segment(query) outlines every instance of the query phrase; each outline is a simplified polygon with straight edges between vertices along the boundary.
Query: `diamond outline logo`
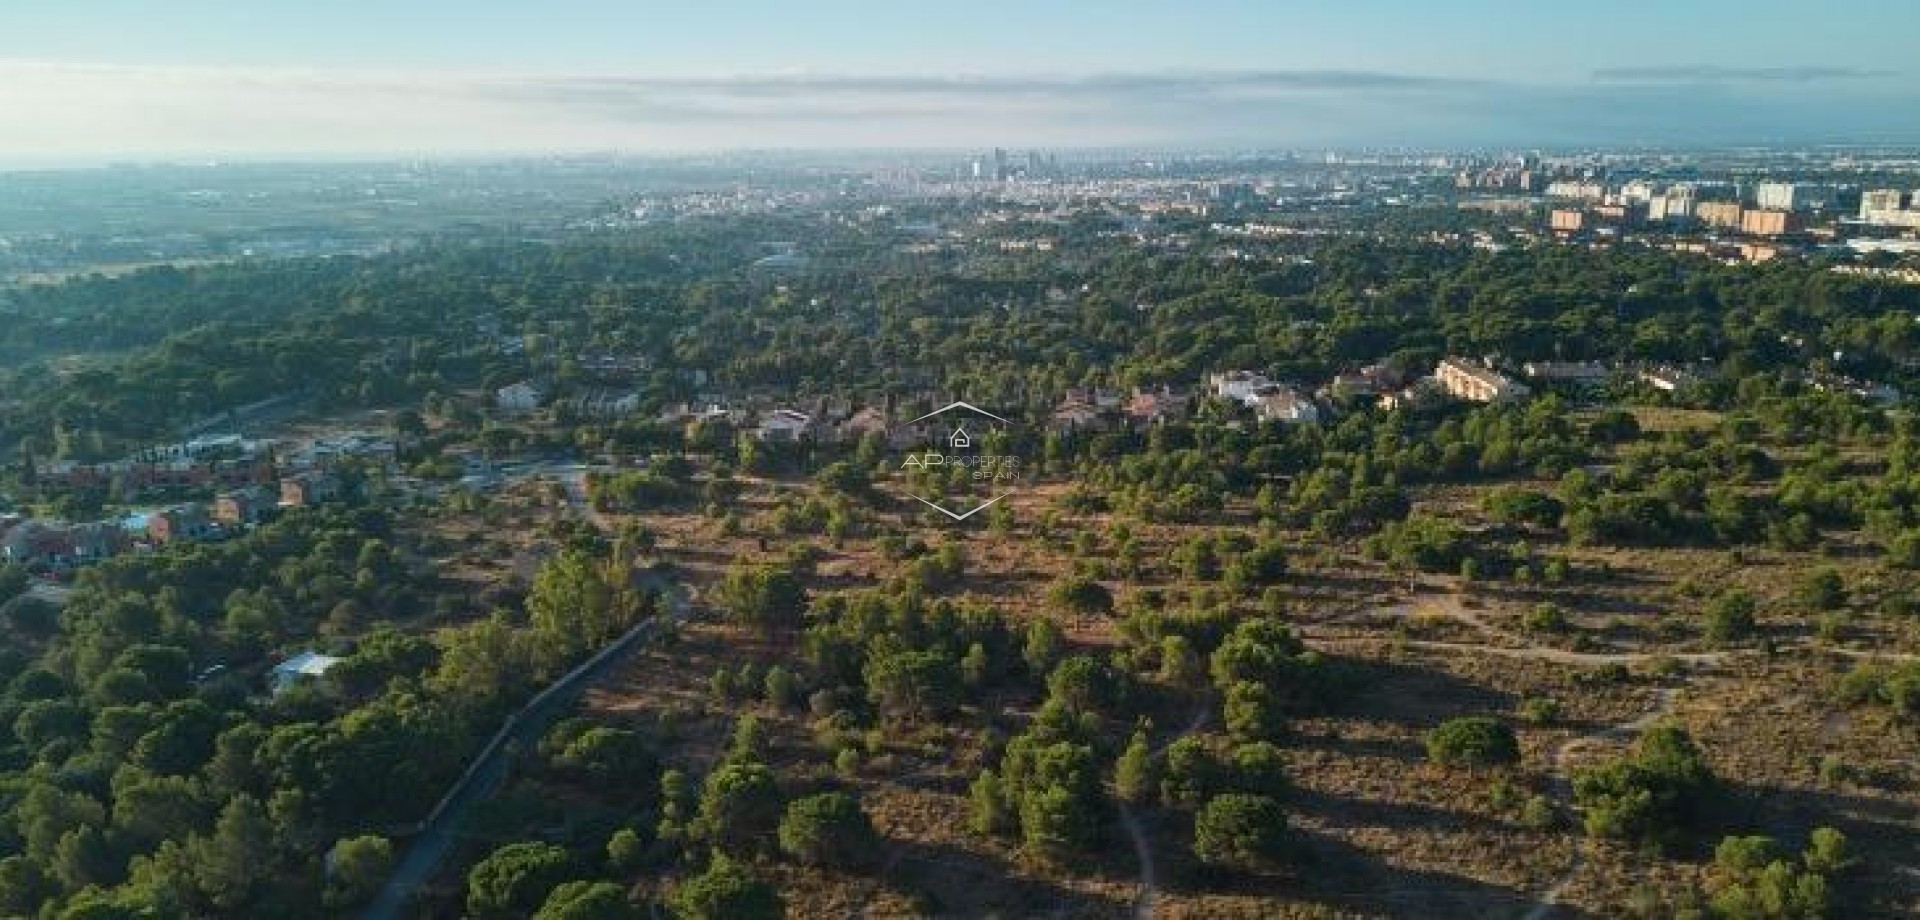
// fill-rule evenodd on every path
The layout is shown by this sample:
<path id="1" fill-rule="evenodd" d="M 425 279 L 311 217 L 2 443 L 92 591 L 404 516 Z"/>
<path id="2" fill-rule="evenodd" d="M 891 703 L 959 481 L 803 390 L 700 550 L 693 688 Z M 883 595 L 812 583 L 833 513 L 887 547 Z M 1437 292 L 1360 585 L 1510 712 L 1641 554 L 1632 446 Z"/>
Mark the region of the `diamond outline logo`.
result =
<path id="1" fill-rule="evenodd" d="M 996 503 L 1013 493 L 1009 492 L 997 496 L 964 513 L 956 513 L 938 504 L 916 495 L 906 493 L 911 497 L 947 515 L 956 521 L 962 521 Z"/>
<path id="2" fill-rule="evenodd" d="M 904 423 L 910 425 L 933 417 L 957 408 L 963 408 L 1007 424 L 1013 424 L 1009 420 L 993 414 L 963 401 L 956 401 L 946 406 Z"/>
<path id="3" fill-rule="evenodd" d="M 935 502 L 909 492 L 904 494 L 946 515 L 955 521 L 963 521 L 999 502 L 1013 493 L 1004 492 L 964 512 L 955 512 Z M 1014 424 L 1009 420 L 964 401 L 956 401 L 924 415 L 900 424 L 911 425 L 957 409 L 963 409 L 1008 425 Z M 962 429 L 957 428 L 955 433 L 962 433 Z M 958 442 L 954 446 L 962 446 Z"/>

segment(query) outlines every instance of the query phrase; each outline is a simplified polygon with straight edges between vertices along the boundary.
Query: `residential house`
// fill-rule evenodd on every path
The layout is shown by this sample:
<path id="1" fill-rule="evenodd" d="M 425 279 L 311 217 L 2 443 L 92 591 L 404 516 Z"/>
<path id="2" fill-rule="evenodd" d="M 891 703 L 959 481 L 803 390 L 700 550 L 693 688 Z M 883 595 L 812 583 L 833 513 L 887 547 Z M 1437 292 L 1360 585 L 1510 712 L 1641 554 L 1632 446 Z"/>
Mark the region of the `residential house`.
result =
<path id="1" fill-rule="evenodd" d="M 1446 393 L 1456 398 L 1478 402 L 1496 402 L 1522 398 L 1531 392 L 1529 388 L 1488 367 L 1459 358 L 1446 358 L 1439 362 L 1433 376 Z"/>
<path id="2" fill-rule="evenodd" d="M 1283 386 L 1271 386 L 1260 391 L 1247 402 L 1262 422 L 1299 423 L 1318 423 L 1321 416 L 1319 408 L 1311 399 L 1291 387 Z"/>
<path id="3" fill-rule="evenodd" d="M 115 524 L 106 522 L 90 522 L 71 526 L 67 530 L 67 539 L 74 564 L 88 564 L 108 559 L 124 550 L 127 544 L 125 531 Z"/>
<path id="4" fill-rule="evenodd" d="M 1543 361 L 1539 362 L 1529 362 L 1523 365 L 1523 372 L 1528 378 L 1549 383 L 1562 383 L 1585 387 L 1598 386 L 1605 383 L 1612 371 L 1604 363 L 1592 361 Z"/>
<path id="5" fill-rule="evenodd" d="M 1425 378 L 1400 389 L 1381 395 L 1377 401 L 1378 407 L 1386 411 L 1403 410 L 1412 411 L 1435 404 L 1442 395 L 1436 382 L 1429 378 Z"/>
<path id="6" fill-rule="evenodd" d="M 1691 372 L 1683 368 L 1667 365 L 1662 365 L 1641 369 L 1637 375 L 1639 380 L 1658 390 L 1665 392 L 1674 392 L 1694 382 L 1696 378 Z"/>
<path id="7" fill-rule="evenodd" d="M 1163 387 L 1157 391 L 1137 389 L 1121 408 L 1122 414 L 1136 424 L 1161 424 L 1182 419 L 1191 413 L 1191 396 L 1183 391 L 1177 391 L 1170 387 Z"/>
<path id="8" fill-rule="evenodd" d="M 1064 403 L 1052 412 L 1048 420 L 1048 430 L 1065 433 L 1079 431 L 1095 431 L 1104 430 L 1111 427 L 1108 417 L 1093 405 L 1083 402 L 1076 401 Z"/>
<path id="9" fill-rule="evenodd" d="M 537 385 L 527 382 L 520 382 L 499 388 L 496 392 L 496 405 L 500 410 L 508 412 L 530 412 L 536 410 L 545 402 L 547 395 L 544 389 Z"/>
<path id="10" fill-rule="evenodd" d="M 890 427 L 888 416 L 884 410 L 874 407 L 865 407 L 858 410 L 834 427 L 834 435 L 837 440 L 848 442 L 858 442 L 869 434 L 876 434 L 883 438 L 889 437 Z"/>
<path id="11" fill-rule="evenodd" d="M 217 496 L 213 505 L 213 519 L 226 526 L 238 526 L 258 523 L 275 505 L 274 497 L 263 487 L 258 486 L 224 492 Z"/>
<path id="12" fill-rule="evenodd" d="M 605 390 L 595 390 L 568 401 L 566 407 L 581 417 L 603 419 L 631 416 L 640 410 L 641 399 L 637 392 L 618 393 Z"/>
<path id="13" fill-rule="evenodd" d="M 1277 384 L 1264 375 L 1253 371 L 1237 370 L 1211 374 L 1208 379 L 1209 390 L 1215 396 L 1244 404 L 1260 390 Z"/>
<path id="14" fill-rule="evenodd" d="M 15 525 L 0 538 L 0 558 L 17 565 L 30 568 L 61 568 L 75 563 L 74 551 L 67 527 L 44 521 L 26 520 Z"/>
<path id="15" fill-rule="evenodd" d="M 206 506 L 198 503 L 189 503 L 171 507 L 151 514 L 148 519 L 148 533 L 155 543 L 163 544 L 184 540 L 201 540 L 218 534 L 218 527 L 208 513 Z"/>
<path id="16" fill-rule="evenodd" d="M 300 507 L 324 503 L 339 497 L 340 487 L 338 480 L 330 474 L 319 470 L 310 470 L 281 479 L 279 504 L 284 507 Z"/>
<path id="17" fill-rule="evenodd" d="M 813 433 L 814 426 L 812 417 L 805 413 L 790 409 L 776 409 L 767 413 L 761 418 L 756 430 L 756 436 L 759 440 L 774 442 L 792 442 L 805 439 Z"/>
<path id="18" fill-rule="evenodd" d="M 1338 400 L 1372 398 L 1399 388 L 1405 381 L 1406 376 L 1383 364 L 1371 364 L 1353 372 L 1346 372 L 1336 375 L 1326 388 L 1327 394 Z"/>
<path id="19" fill-rule="evenodd" d="M 271 670 L 269 679 L 272 692 L 277 695 L 304 682 L 320 679 L 335 665 L 343 659 L 309 650 L 305 650 L 274 666 Z"/>

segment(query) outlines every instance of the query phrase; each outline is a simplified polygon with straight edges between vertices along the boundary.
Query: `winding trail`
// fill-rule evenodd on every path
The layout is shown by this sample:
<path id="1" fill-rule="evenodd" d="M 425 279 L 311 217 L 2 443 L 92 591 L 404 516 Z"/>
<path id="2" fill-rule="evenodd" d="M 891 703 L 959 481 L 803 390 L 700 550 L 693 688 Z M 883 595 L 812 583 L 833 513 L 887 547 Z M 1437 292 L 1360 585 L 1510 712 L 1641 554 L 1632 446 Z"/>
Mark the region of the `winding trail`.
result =
<path id="1" fill-rule="evenodd" d="M 1115 797 L 1120 820 L 1131 841 L 1140 869 L 1140 889 L 1134 902 L 1133 915 L 1137 920 L 1152 920 L 1157 896 L 1157 872 L 1150 840 L 1146 836 L 1143 825 L 1126 799 Z M 1182 730 L 1152 750 L 1149 757 L 1159 757 L 1173 744 L 1197 731 L 1206 724 L 1212 705 L 1211 700 L 1203 700 Z"/>
<path id="2" fill-rule="evenodd" d="M 1568 768 L 1568 759 L 1571 754 L 1593 742 L 1626 740 L 1649 727 L 1670 713 L 1681 692 L 1680 688 L 1669 687 L 1660 689 L 1657 702 L 1653 709 L 1631 720 L 1613 725 L 1592 733 L 1568 739 L 1555 749 L 1552 759 L 1554 793 L 1568 810 L 1572 808 L 1572 783 Z M 1584 865 L 1584 839 L 1576 839 L 1571 862 L 1563 873 L 1539 897 L 1533 908 L 1521 920 L 1548 920 Z"/>

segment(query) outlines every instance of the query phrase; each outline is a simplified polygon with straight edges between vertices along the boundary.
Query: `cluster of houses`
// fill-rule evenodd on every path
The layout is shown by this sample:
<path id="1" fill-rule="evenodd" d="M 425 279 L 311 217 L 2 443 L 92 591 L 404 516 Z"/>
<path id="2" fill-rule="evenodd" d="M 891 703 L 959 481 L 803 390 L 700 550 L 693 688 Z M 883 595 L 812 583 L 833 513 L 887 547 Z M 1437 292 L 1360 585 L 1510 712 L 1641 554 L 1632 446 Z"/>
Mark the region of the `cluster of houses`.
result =
<path id="1" fill-rule="evenodd" d="M 1344 372 L 1313 390 L 1248 369 L 1210 373 L 1199 390 L 1171 385 L 1125 391 L 1097 388 L 1071 388 L 1045 415 L 1046 430 L 1064 433 L 1141 427 L 1189 418 L 1201 395 L 1243 407 L 1262 423 L 1316 424 L 1340 407 L 1362 400 L 1389 410 L 1433 405 L 1448 398 L 1479 403 L 1497 403 L 1525 399 L 1539 387 L 1591 389 L 1617 378 L 1632 378 L 1658 391 L 1676 392 L 1700 379 L 1695 367 L 1656 364 L 1616 367 L 1599 361 L 1533 361 L 1509 372 L 1490 359 L 1478 360 L 1455 356 L 1440 360 L 1429 375 L 1413 375 L 1379 363 Z M 828 397 L 782 402 L 768 395 L 727 402 L 721 396 L 707 396 L 700 402 L 670 406 L 654 419 L 664 425 L 722 421 L 765 442 L 849 443 L 878 432 L 896 446 L 924 442 L 929 432 L 894 424 L 888 407 L 857 408 L 848 400 Z M 582 418 L 637 414 L 641 405 L 638 395 L 594 392 L 552 404 L 566 407 Z M 535 384 L 521 383 L 499 389 L 496 403 L 505 412 L 525 412 L 548 404 L 548 395 Z M 1816 388 L 1844 391 L 1882 402 L 1899 398 L 1885 386 L 1841 378 L 1812 380 Z"/>
<path id="2" fill-rule="evenodd" d="M 44 484 L 78 490 L 105 489 L 128 499 L 163 491 L 235 488 L 272 482 L 274 466 L 270 445 L 229 435 L 196 439 L 178 444 L 149 448 L 121 461 L 94 464 L 62 462 L 36 472 L 38 479 Z"/>
<path id="3" fill-rule="evenodd" d="M 0 515 L 0 559 L 38 572 L 61 573 L 129 551 L 153 548 L 175 542 L 221 539 L 259 523 L 281 509 L 323 504 L 339 498 L 342 484 L 333 465 L 347 457 L 393 458 L 393 442 L 376 436 L 353 434 L 336 438 L 319 439 L 286 453 L 277 463 L 268 444 L 227 436 L 147 451 L 130 460 L 104 464 L 64 464 L 49 471 L 42 482 L 82 489 L 109 488 L 122 497 L 135 498 L 161 488 L 215 492 L 210 500 L 183 501 L 116 520 L 76 523 Z M 161 467 L 176 473 L 163 478 L 153 473 Z"/>

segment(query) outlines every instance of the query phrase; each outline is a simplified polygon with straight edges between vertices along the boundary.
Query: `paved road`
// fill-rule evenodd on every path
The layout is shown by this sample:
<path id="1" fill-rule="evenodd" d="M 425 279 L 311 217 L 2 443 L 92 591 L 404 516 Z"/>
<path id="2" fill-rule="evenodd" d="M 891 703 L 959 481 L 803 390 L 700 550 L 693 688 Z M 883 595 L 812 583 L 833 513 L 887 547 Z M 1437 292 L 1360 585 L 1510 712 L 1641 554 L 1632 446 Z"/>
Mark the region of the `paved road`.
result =
<path id="1" fill-rule="evenodd" d="M 609 672 L 625 656 L 667 628 L 680 625 L 691 616 L 691 606 L 683 588 L 654 573 L 646 573 L 642 584 L 659 591 L 666 607 L 660 614 L 634 627 L 583 664 L 554 682 L 512 717 L 504 725 L 425 820 L 382 890 L 362 915 L 363 920 L 400 920 L 411 897 L 429 882 L 459 840 L 458 832 L 474 806 L 492 796 L 506 777 L 514 751 L 532 748 L 554 718 L 568 709 L 586 687 Z"/>

